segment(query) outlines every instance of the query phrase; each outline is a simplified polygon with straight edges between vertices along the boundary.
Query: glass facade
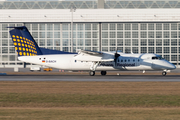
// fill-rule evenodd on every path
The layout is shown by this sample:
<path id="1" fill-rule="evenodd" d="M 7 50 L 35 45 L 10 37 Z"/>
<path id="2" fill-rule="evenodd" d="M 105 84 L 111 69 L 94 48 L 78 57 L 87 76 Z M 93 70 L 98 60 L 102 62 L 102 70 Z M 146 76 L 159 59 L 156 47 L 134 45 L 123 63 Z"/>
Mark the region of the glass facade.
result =
<path id="1" fill-rule="evenodd" d="M 34 24 L 24 23 L 25 27 L 26 26 L 34 38 L 39 47 L 64 51 L 71 51 L 71 24 L 69 23 L 50 23 Z M 99 24 L 97 23 L 74 23 L 73 26 L 73 50 L 75 53 L 77 49 L 90 50 L 95 51 L 99 51 Z M 23 24 L 0 24 L 0 64 L 5 64 L 9 65 L 13 64 L 14 65 L 19 64 L 23 64 L 18 61 L 17 62 L 17 57 L 15 49 L 11 38 L 9 34 L 10 28 L 6 28 L 9 26 L 22 26 Z"/>
<path id="2" fill-rule="evenodd" d="M 32 34 L 36 41 L 39 45 L 41 47 L 58 50 L 67 51 L 71 51 L 71 24 L 69 23 L 52 23 L 47 24 L 25 24 L 25 26 L 27 26 L 29 30 Z M 98 37 L 98 32 L 99 28 L 98 27 L 98 23 L 74 23 L 73 26 L 73 45 L 74 53 L 77 49 L 92 50 L 98 50 L 98 46 L 99 42 Z"/>
<path id="3" fill-rule="evenodd" d="M 73 23 L 73 49 L 74 53 L 78 49 L 97 51 L 115 51 L 117 47 L 117 49 L 123 52 L 128 53 L 134 52 L 132 53 L 154 53 L 158 54 L 175 64 L 180 60 L 180 39 L 179 41 L 180 35 L 180 23 Z M 71 51 L 71 23 L 23 23 L 29 30 L 37 43 L 41 47 L 64 51 Z M 24 25 L 20 23 L 16 24 L 0 23 L 0 65 L 22 65 L 24 64 L 17 60 L 17 55 L 9 33 L 10 28 L 6 28 L 9 26 L 20 26 Z"/>
<path id="4" fill-rule="evenodd" d="M 134 53 L 155 53 L 160 55 L 164 57 L 168 60 L 175 64 L 177 63 L 177 59 L 179 62 L 179 57 L 180 57 L 179 53 L 180 39 L 179 41 L 180 33 L 180 27 L 179 23 L 101 23 L 102 25 L 101 31 L 102 37 L 102 44 L 101 42 L 102 51 L 115 51 L 116 48 L 121 51 L 127 53 L 131 53 L 131 51 Z"/>

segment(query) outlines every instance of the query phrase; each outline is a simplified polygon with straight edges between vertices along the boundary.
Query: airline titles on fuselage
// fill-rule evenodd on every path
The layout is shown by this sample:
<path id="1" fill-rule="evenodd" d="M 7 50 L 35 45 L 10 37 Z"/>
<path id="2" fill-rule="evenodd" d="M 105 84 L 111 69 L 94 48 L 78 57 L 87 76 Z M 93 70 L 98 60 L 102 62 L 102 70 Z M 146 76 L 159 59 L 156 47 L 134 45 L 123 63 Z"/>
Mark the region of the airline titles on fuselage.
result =
<path id="1" fill-rule="evenodd" d="M 135 66 L 135 63 L 117 63 L 116 66 L 125 67 L 130 67 Z M 116 65 L 112 63 L 111 63 L 102 63 L 98 66 L 111 66 L 112 67 Z"/>

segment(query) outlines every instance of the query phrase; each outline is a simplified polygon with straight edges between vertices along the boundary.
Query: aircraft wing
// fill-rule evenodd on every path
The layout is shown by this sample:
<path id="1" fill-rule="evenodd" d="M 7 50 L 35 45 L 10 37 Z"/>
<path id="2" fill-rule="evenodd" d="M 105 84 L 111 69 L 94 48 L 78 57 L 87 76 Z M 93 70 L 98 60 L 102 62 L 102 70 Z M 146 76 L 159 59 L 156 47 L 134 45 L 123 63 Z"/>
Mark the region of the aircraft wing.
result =
<path id="1" fill-rule="evenodd" d="M 103 53 L 102 52 L 92 51 L 82 50 L 78 50 L 78 52 L 87 54 L 92 55 L 102 55 Z"/>
<path id="2" fill-rule="evenodd" d="M 106 61 L 114 61 L 114 56 L 115 55 L 111 54 L 100 52 L 93 51 L 79 50 L 78 55 L 75 56 L 74 59 L 80 61 L 86 61 L 90 62 L 88 61 L 93 62 L 100 62 L 103 61 L 101 62 Z"/>

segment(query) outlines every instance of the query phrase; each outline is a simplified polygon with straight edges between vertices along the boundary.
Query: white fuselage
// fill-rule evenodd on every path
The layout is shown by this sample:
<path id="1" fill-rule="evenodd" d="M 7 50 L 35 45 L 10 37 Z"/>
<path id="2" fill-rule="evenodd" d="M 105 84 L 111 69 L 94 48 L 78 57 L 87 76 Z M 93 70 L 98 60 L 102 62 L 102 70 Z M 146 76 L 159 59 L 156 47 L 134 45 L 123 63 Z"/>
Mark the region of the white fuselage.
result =
<path id="1" fill-rule="evenodd" d="M 112 61 L 106 62 L 100 62 L 97 67 L 96 70 L 104 71 L 121 70 L 169 70 L 177 68 L 171 63 L 166 60 L 162 59 L 161 60 L 157 59 L 153 59 L 151 58 L 157 54 L 121 54 L 121 56 L 119 56 L 116 62 Z M 66 70 L 90 70 L 91 65 L 92 67 L 92 62 L 85 61 L 81 61 L 75 60 L 74 56 L 78 55 L 76 54 L 58 54 L 54 55 L 47 55 L 29 56 L 24 56 L 18 57 L 19 60 L 25 62 L 36 64 L 49 67 Z"/>

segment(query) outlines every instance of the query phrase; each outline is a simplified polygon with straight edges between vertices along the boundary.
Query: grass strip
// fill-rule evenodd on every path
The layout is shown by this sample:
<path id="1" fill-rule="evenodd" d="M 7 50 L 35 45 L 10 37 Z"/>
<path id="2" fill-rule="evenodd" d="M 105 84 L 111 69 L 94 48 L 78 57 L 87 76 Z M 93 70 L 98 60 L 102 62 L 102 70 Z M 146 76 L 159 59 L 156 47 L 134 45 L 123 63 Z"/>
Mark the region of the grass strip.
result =
<path id="1" fill-rule="evenodd" d="M 92 107 L 90 106 L 97 107 L 180 107 L 180 95 L 158 95 L 132 94 L 101 94 L 97 95 L 83 94 L 40 94 L 10 93 L 0 93 L 0 107 Z"/>
<path id="2" fill-rule="evenodd" d="M 5 81 L 0 83 L 0 120 L 55 120 L 173 120 L 178 120 L 180 117 L 180 82 L 9 82 Z"/>
<path id="3" fill-rule="evenodd" d="M 10 108 L 6 109 L 0 108 L 0 119 L 3 120 L 178 120 L 180 117 L 180 108 L 168 108 L 170 109 L 164 108 L 73 108 L 69 107 L 71 108 L 50 108 L 52 109 L 46 108 L 48 109 L 41 108 L 37 109 L 33 108 L 24 108 L 12 109 Z"/>

